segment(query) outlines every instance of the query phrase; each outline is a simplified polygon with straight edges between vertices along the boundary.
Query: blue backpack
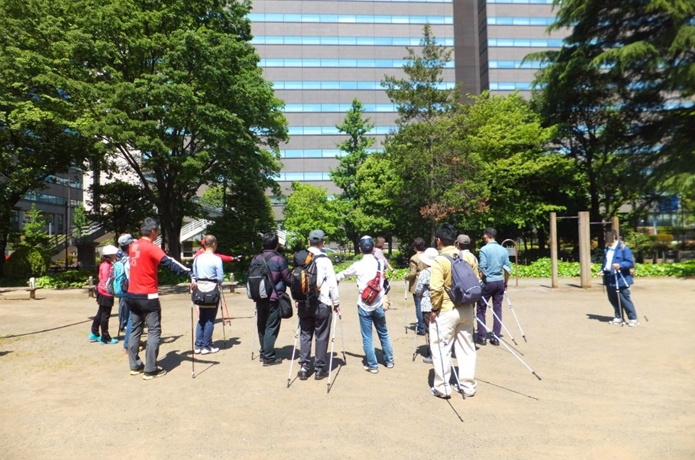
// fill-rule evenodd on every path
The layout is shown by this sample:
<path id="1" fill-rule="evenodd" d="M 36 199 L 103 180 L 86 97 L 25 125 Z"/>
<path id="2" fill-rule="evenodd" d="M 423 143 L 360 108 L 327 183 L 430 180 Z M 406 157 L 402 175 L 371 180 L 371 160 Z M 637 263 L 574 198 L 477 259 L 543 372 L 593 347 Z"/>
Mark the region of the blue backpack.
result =
<path id="1" fill-rule="evenodd" d="M 482 290 L 479 280 L 470 264 L 458 256 L 453 258 L 447 255 L 443 255 L 451 262 L 452 276 L 451 289 L 446 291 L 455 306 L 467 304 L 479 301 L 482 297 Z"/>
<path id="2" fill-rule="evenodd" d="M 112 295 L 117 298 L 124 297 L 127 295 L 129 283 L 126 271 L 126 264 L 128 260 L 127 256 L 113 263 L 111 267 L 109 277 L 106 284 L 106 290 Z"/>

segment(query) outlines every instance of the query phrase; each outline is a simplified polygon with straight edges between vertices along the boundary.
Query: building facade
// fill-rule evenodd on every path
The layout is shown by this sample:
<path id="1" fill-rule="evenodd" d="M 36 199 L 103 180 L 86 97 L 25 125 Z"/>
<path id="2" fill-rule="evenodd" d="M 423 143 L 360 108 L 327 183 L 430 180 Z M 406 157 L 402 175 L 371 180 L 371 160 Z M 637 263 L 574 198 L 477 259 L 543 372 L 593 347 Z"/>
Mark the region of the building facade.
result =
<path id="1" fill-rule="evenodd" d="M 551 0 L 376 0 L 364 1 L 342 0 L 255 0 L 251 14 L 253 42 L 258 51 L 266 79 L 273 82 L 277 96 L 286 102 L 285 114 L 289 124 L 290 141 L 281 149 L 283 168 L 278 180 L 285 193 L 294 180 L 326 188 L 330 194 L 341 192 L 330 180 L 330 170 L 338 165 L 340 153 L 336 146 L 343 138 L 335 126 L 343 121 L 353 99 L 357 98 L 366 107 L 365 115 L 374 125 L 375 149 L 379 149 L 386 134 L 394 128 L 397 112 L 380 83 L 386 75 L 404 76 L 402 69 L 407 46 L 418 50 L 425 23 L 430 25 L 439 44 L 454 48 L 453 60 L 445 70 L 443 86 L 452 87 L 459 84 L 463 92 L 476 95 L 489 88 L 493 93 L 506 94 L 518 90 L 527 95 L 538 63 L 521 61 L 531 52 L 560 46 L 562 34 L 546 35 L 546 28 L 553 20 Z"/>

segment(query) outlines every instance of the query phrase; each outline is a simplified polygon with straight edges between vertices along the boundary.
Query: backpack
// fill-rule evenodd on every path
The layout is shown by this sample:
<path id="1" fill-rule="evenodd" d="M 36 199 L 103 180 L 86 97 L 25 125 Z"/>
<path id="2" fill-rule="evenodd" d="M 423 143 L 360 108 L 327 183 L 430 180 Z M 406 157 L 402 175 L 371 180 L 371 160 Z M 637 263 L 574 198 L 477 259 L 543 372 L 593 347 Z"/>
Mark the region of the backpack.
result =
<path id="1" fill-rule="evenodd" d="M 376 274 L 374 278 L 368 282 L 364 290 L 362 291 L 361 296 L 362 301 L 369 305 L 373 304 L 378 296 L 382 289 L 384 277 L 383 273 L 381 269 L 381 265 L 379 261 L 377 261 L 377 270 Z"/>
<path id="2" fill-rule="evenodd" d="M 278 253 L 274 251 L 269 256 L 263 257 L 260 255 L 256 256 L 252 261 L 247 272 L 247 297 L 257 302 L 265 301 L 269 299 L 274 289 L 274 284 L 271 277 L 271 271 L 267 265 L 267 261 Z"/>
<path id="3" fill-rule="evenodd" d="M 318 304 L 321 284 L 317 280 L 318 270 L 316 260 L 322 257 L 327 257 L 324 253 L 316 255 L 305 249 L 296 252 L 293 258 L 293 262 L 294 268 L 292 272 L 292 281 L 290 287 L 290 291 L 294 300 L 300 302 L 308 302 L 309 306 L 314 306 Z"/>
<path id="4" fill-rule="evenodd" d="M 126 272 L 126 264 L 128 261 L 128 257 L 124 257 L 112 264 L 106 284 L 106 288 L 107 292 L 117 298 L 124 297 L 127 295 L 129 285 L 129 281 Z"/>
<path id="5" fill-rule="evenodd" d="M 451 290 L 445 289 L 453 304 L 457 306 L 476 302 L 482 298 L 482 290 L 479 280 L 470 264 L 458 256 L 453 258 L 447 255 L 443 255 L 451 262 L 452 273 Z"/>

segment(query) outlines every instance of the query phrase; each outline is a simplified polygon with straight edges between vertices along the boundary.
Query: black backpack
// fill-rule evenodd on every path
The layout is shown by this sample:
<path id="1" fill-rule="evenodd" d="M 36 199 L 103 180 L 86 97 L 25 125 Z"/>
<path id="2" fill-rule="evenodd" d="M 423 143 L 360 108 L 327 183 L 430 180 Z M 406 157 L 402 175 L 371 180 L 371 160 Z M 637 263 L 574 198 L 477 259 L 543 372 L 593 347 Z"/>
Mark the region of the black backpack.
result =
<path id="1" fill-rule="evenodd" d="M 296 253 L 293 258 L 293 262 L 294 268 L 292 272 L 292 282 L 290 287 L 290 291 L 294 300 L 300 302 L 306 302 L 313 307 L 319 303 L 319 297 L 320 285 L 317 278 L 318 269 L 316 264 L 316 260 L 322 257 L 328 257 L 324 254 L 315 255 L 306 249 L 302 249 Z"/>
<path id="2" fill-rule="evenodd" d="M 458 306 L 471 303 L 476 302 L 482 298 L 482 290 L 479 280 L 470 264 L 466 261 L 457 255 L 453 258 L 447 255 L 443 255 L 451 262 L 452 276 L 451 289 L 446 291 L 455 306 Z"/>
<path id="3" fill-rule="evenodd" d="M 257 255 L 252 261 L 247 272 L 247 297 L 257 302 L 265 301 L 269 300 L 272 293 L 275 287 L 271 277 L 271 272 L 267 264 L 267 260 L 278 254 L 274 251 L 265 257 L 261 254 Z"/>

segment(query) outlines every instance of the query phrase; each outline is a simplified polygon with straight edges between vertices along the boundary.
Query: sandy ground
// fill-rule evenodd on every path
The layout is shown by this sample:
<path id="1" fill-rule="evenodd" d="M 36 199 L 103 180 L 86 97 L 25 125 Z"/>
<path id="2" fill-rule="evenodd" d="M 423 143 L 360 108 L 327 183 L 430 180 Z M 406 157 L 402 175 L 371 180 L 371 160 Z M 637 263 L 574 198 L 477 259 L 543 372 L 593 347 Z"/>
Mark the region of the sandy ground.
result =
<path id="1" fill-rule="evenodd" d="M 119 345 L 99 345 L 86 341 L 96 304 L 81 291 L 38 291 L 38 300 L 24 300 L 25 291 L 0 293 L 0 459 L 374 459 L 466 458 L 471 459 L 614 459 L 695 459 L 695 341 L 691 340 L 695 314 L 695 280 L 640 279 L 632 292 L 642 324 L 637 329 L 608 325 L 613 313 L 599 284 L 588 290 L 577 289 L 578 280 L 562 280 L 560 289 L 549 289 L 549 280 L 522 280 L 520 287 L 510 287 L 510 297 L 528 342 L 524 342 L 510 309 L 505 306 L 504 321 L 518 343 L 515 351 L 543 379 L 539 381 L 503 347 L 485 346 L 478 351 L 478 392 L 475 398 L 440 400 L 429 395 L 431 368 L 418 357 L 413 361 L 414 333 L 405 333 L 406 317 L 411 323 L 414 317 L 411 298 L 404 309 L 403 284 L 396 282 L 391 296 L 396 308 L 386 313 L 397 365 L 374 376 L 362 370 L 362 349 L 355 303 L 355 283 L 341 283 L 346 362 L 342 359 L 340 332 L 336 335 L 333 383 L 328 395 L 326 381 L 298 381 L 294 364 L 291 386 L 287 388 L 289 361 L 279 366 L 263 367 L 250 354 L 258 349 L 253 332 L 253 304 L 243 293 L 226 294 L 233 324 L 226 327 L 226 349 L 195 361 L 196 379 L 192 379 L 190 309 L 187 294 L 163 294 L 163 338 L 159 363 L 170 372 L 162 378 L 149 381 L 129 376 L 127 358 Z M 277 343 L 280 356 L 290 358 L 297 317 L 285 320 Z M 224 346 L 222 324 L 216 324 L 216 345 Z"/>

